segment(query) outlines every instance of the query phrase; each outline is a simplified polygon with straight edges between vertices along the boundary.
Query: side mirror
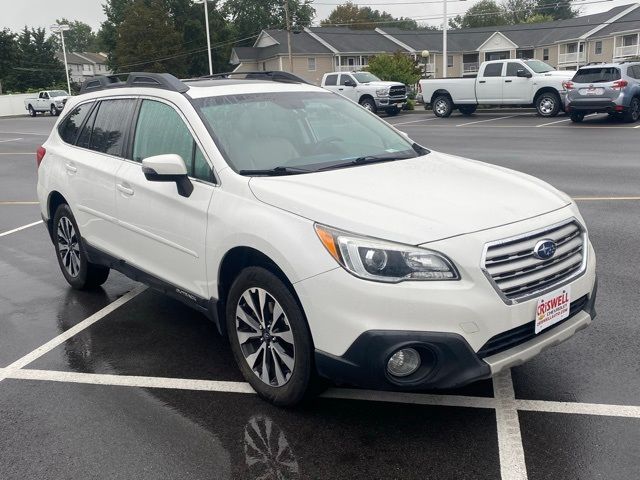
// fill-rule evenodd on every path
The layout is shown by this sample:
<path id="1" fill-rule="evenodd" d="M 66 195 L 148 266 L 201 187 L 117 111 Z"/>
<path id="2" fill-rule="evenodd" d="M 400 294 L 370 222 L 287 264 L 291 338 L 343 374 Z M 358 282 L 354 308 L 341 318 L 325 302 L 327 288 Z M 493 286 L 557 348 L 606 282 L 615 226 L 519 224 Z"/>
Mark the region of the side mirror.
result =
<path id="1" fill-rule="evenodd" d="M 354 81 L 350 80 L 346 80 L 344 83 L 344 86 L 353 87 L 357 86 L 356 85 Z"/>
<path id="2" fill-rule="evenodd" d="M 532 75 L 529 71 L 522 69 L 518 69 L 517 72 L 517 77 L 530 78 L 532 77 Z"/>
<path id="3" fill-rule="evenodd" d="M 180 155 L 174 154 L 164 154 L 146 158 L 142 160 L 142 170 L 147 180 L 154 182 L 175 182 L 180 196 L 189 197 L 193 191 L 194 187 L 187 175 L 187 170 L 184 161 Z"/>

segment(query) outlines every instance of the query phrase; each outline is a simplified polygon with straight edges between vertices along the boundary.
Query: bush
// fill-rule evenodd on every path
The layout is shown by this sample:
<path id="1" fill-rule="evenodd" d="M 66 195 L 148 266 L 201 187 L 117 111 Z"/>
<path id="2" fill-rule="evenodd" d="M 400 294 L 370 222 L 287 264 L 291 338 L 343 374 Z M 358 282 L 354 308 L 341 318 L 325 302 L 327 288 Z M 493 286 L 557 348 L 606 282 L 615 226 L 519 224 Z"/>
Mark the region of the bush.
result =
<path id="1" fill-rule="evenodd" d="M 416 84 L 421 76 L 421 71 L 418 63 L 409 56 L 401 52 L 397 52 L 392 55 L 388 54 L 377 55 L 369 59 L 368 63 L 367 70 L 377 76 L 382 80 L 399 82 L 410 86 Z"/>

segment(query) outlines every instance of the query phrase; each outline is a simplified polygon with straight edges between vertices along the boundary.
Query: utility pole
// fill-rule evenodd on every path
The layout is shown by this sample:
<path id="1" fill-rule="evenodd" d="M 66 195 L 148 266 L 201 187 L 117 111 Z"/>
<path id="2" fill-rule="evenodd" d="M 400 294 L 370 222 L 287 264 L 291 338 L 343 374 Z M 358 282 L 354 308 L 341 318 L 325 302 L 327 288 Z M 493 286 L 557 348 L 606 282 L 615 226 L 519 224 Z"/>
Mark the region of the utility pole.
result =
<path id="1" fill-rule="evenodd" d="M 208 9 L 208 0 L 194 0 L 194 3 L 204 3 L 205 21 L 206 30 L 207 44 L 208 56 L 209 70 L 209 74 L 213 76 L 212 57 L 211 49 L 210 34 L 209 22 Z"/>
<path id="2" fill-rule="evenodd" d="M 447 78 L 448 61 L 447 44 L 447 31 L 448 27 L 447 8 L 447 0 L 443 0 L 443 33 L 443 78 Z"/>
<path id="3" fill-rule="evenodd" d="M 284 7 L 286 23 L 287 35 L 288 52 L 289 66 L 289 71 L 293 74 L 293 64 L 291 44 L 291 25 L 289 13 L 289 9 L 288 0 L 284 0 Z"/>

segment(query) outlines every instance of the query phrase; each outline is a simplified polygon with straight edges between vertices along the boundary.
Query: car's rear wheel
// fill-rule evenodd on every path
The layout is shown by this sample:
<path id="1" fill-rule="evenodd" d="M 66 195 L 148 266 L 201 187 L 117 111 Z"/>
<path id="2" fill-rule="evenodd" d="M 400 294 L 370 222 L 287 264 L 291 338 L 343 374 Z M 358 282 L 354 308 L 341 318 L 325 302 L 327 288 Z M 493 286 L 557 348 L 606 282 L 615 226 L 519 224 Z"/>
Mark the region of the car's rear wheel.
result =
<path id="1" fill-rule="evenodd" d="M 36 116 L 36 112 L 32 105 L 29 105 L 28 108 L 29 114 L 31 117 L 35 117 Z"/>
<path id="2" fill-rule="evenodd" d="M 631 100 L 629 108 L 624 112 L 623 119 L 626 122 L 631 123 L 635 123 L 640 117 L 640 98 L 636 97 Z"/>
<path id="3" fill-rule="evenodd" d="M 450 97 L 445 95 L 440 95 L 434 99 L 433 104 L 433 111 L 436 116 L 443 118 L 449 117 L 451 115 L 453 108 L 453 103 Z"/>
<path id="4" fill-rule="evenodd" d="M 538 114 L 543 117 L 555 117 L 558 113 L 560 109 L 561 103 L 560 98 L 558 94 L 553 92 L 544 92 L 536 98 L 535 106 Z"/>
<path id="5" fill-rule="evenodd" d="M 400 108 L 396 107 L 392 107 L 392 108 L 387 109 L 386 113 L 390 116 L 394 116 L 399 114 L 400 112 Z"/>
<path id="6" fill-rule="evenodd" d="M 458 108 L 459 112 L 464 115 L 471 115 L 476 112 L 477 106 L 478 105 L 460 105 Z"/>
<path id="7" fill-rule="evenodd" d="M 376 113 L 376 105 L 374 100 L 370 98 L 365 98 L 360 101 L 360 105 L 367 110 L 373 113 Z"/>
<path id="8" fill-rule="evenodd" d="M 313 358 L 313 347 L 310 332 L 303 312 L 288 286 L 278 277 L 266 269 L 259 267 L 248 267 L 240 273 L 230 288 L 226 309 L 226 324 L 232 351 L 244 377 L 261 397 L 276 405 L 283 406 L 291 406 L 300 402 L 307 392 L 314 375 Z"/>
<path id="9" fill-rule="evenodd" d="M 50 110 L 51 115 L 53 116 L 57 116 L 59 113 L 56 107 L 52 103 Z"/>
<path id="10" fill-rule="evenodd" d="M 62 204 L 57 208 L 53 221 L 53 238 L 56 254 L 60 268 L 67 282 L 75 289 L 83 290 L 95 288 L 101 285 L 108 279 L 110 268 L 88 262 L 76 220 L 67 204 Z"/>
<path id="11" fill-rule="evenodd" d="M 570 114 L 570 118 L 572 122 L 578 123 L 582 122 L 585 116 L 585 114 L 583 113 L 579 113 L 575 112 Z"/>

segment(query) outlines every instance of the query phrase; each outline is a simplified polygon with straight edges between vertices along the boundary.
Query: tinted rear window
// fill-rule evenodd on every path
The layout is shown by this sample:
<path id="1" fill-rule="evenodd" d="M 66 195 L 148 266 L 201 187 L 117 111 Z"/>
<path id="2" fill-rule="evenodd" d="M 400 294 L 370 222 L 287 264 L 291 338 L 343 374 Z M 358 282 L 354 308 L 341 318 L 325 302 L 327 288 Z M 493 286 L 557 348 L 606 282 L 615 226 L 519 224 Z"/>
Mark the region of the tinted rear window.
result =
<path id="1" fill-rule="evenodd" d="M 496 77 L 501 76 L 502 69 L 503 67 L 503 63 L 495 63 L 491 64 L 487 64 L 485 68 L 483 76 L 486 77 Z"/>
<path id="2" fill-rule="evenodd" d="M 74 144 L 81 126 L 88 113 L 93 105 L 93 103 L 86 103 L 75 108 L 61 124 L 58 131 L 63 141 L 70 144 Z"/>
<path id="3" fill-rule="evenodd" d="M 583 68 L 577 71 L 573 79 L 573 82 L 578 83 L 603 83 L 615 81 L 621 78 L 620 71 L 618 68 L 612 67 L 599 67 L 595 68 Z"/>
<path id="4" fill-rule="evenodd" d="M 328 75 L 325 80 L 325 85 L 330 85 L 328 86 L 337 85 L 337 75 L 333 74 L 335 75 Z"/>
<path id="5" fill-rule="evenodd" d="M 129 99 L 118 99 L 101 101 L 91 135 L 89 147 L 91 150 L 116 156 L 122 155 L 122 148 L 125 130 L 127 128 L 135 106 L 135 100 Z"/>

